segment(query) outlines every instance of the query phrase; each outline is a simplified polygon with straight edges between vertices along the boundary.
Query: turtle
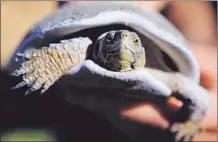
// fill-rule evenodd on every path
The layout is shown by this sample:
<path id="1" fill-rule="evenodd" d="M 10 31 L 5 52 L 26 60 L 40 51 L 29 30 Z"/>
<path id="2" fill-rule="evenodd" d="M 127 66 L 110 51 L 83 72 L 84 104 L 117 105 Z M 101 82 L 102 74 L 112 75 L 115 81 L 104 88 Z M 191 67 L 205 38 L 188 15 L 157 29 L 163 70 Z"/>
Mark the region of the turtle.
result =
<path id="1" fill-rule="evenodd" d="M 114 30 L 101 34 L 94 45 L 91 52 L 88 48 L 90 48 L 92 41 L 87 37 L 78 37 L 67 40 L 62 40 L 58 43 L 49 44 L 49 47 L 42 47 L 42 49 L 30 50 L 25 53 L 19 53 L 15 55 L 22 57 L 29 60 L 22 63 L 22 67 L 15 71 L 10 75 L 17 76 L 23 75 L 23 81 L 16 85 L 14 89 L 22 87 L 25 85 L 27 85 L 31 88 L 24 93 L 27 94 L 42 88 L 41 93 L 42 94 L 56 81 L 63 76 L 68 73 L 68 71 L 76 66 L 80 62 L 86 59 L 91 59 L 95 60 L 98 64 L 104 67 L 113 71 L 117 71 L 121 72 L 130 71 L 145 66 L 145 52 L 144 48 L 141 43 L 139 36 L 135 32 L 131 32 L 127 30 Z"/>
<path id="2" fill-rule="evenodd" d="M 175 97 L 183 102 L 183 106 L 179 115 L 179 120 L 171 119 L 169 128 L 170 132 L 175 133 L 175 141 L 191 140 L 199 129 L 201 121 L 207 113 L 209 106 L 209 101 L 208 92 L 199 84 L 200 78 L 200 74 L 198 65 L 193 55 L 189 52 L 187 42 L 183 35 L 166 19 L 158 13 L 150 12 L 126 3 L 118 2 L 89 2 L 80 4 L 68 5 L 59 9 L 52 14 L 45 17 L 31 28 L 20 44 L 12 55 L 5 71 L 12 75 L 18 76 L 22 74 L 23 80 L 15 89 L 28 84 L 30 89 L 27 93 L 40 89 L 43 84 L 42 95 L 52 85 L 59 83 L 66 95 L 66 100 L 71 103 L 75 104 L 79 104 L 88 109 L 94 111 L 99 111 L 116 127 L 137 141 L 137 136 L 131 132 L 133 127 L 127 129 L 125 124 L 114 110 L 122 106 L 120 103 L 114 104 L 107 96 L 120 96 L 124 101 L 127 97 L 132 100 L 149 101 L 160 107 L 162 111 L 168 112 L 165 102 L 171 97 Z M 122 48 L 123 43 L 133 46 L 130 48 Z M 89 94 L 96 94 L 105 94 L 97 97 Z M 106 46 L 105 41 L 114 46 Z M 28 74 L 28 70 L 33 71 L 33 74 Z M 47 68 L 49 74 L 45 74 Z M 51 78 L 47 82 L 45 79 Z M 56 59 L 58 56 L 63 58 Z M 31 80 L 36 74 L 35 79 Z M 103 105 L 99 102 L 105 102 Z"/>

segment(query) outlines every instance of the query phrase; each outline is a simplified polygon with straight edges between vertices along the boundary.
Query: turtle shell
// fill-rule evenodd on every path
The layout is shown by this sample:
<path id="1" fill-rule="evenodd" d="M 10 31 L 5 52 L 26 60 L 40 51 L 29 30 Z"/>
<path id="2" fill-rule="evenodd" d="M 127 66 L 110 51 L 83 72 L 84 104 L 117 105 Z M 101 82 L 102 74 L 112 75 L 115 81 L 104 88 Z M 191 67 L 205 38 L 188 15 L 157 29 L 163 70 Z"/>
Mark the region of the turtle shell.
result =
<path id="1" fill-rule="evenodd" d="M 139 34 L 146 52 L 146 57 L 147 67 L 156 68 L 166 71 L 171 71 L 180 72 L 197 82 L 199 82 L 200 73 L 196 62 L 192 55 L 188 50 L 188 45 L 185 38 L 183 36 L 172 24 L 159 13 L 149 12 L 125 3 L 119 2 L 87 2 L 89 3 L 84 3 L 64 6 L 56 11 L 52 14 L 45 17 L 31 28 L 28 33 L 12 55 L 9 62 L 6 70 L 11 71 L 18 68 L 21 62 L 15 60 L 15 54 L 18 52 L 24 52 L 32 48 L 39 48 L 46 46 L 50 43 L 57 42 L 63 39 L 67 39 L 82 36 L 88 36 L 94 42 L 100 34 L 109 30 L 125 29 L 134 31 Z"/>

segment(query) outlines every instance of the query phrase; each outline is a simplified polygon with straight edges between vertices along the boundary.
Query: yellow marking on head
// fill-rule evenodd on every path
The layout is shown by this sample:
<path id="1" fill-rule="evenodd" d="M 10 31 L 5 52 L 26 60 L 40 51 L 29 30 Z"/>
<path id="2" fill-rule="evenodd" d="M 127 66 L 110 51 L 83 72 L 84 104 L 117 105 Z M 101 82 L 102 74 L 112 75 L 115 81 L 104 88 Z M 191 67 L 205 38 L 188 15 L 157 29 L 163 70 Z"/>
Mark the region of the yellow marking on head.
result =
<path id="1" fill-rule="evenodd" d="M 146 50 L 142 49 L 140 61 L 139 63 L 141 64 L 138 66 L 143 67 L 147 64 L 146 63 L 145 51 Z M 141 47 L 143 48 L 145 47 Z"/>
<path id="2" fill-rule="evenodd" d="M 131 63 L 135 61 L 133 57 L 134 56 L 129 55 L 126 49 L 122 48 L 121 47 L 120 56 L 122 61 L 125 61 Z"/>

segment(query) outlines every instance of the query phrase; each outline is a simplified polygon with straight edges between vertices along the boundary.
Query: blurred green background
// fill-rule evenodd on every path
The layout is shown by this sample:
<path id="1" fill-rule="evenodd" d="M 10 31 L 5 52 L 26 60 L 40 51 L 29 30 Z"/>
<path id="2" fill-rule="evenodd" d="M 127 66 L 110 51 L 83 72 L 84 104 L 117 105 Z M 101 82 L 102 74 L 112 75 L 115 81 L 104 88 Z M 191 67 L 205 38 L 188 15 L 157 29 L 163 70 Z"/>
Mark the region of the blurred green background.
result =
<path id="1" fill-rule="evenodd" d="M 15 129 L 7 131 L 9 132 L 4 132 L 1 136 L 1 141 L 57 141 L 57 139 L 55 137 L 54 133 L 50 132 L 52 131 L 41 129 L 27 129 L 21 128 L 19 129 Z"/>

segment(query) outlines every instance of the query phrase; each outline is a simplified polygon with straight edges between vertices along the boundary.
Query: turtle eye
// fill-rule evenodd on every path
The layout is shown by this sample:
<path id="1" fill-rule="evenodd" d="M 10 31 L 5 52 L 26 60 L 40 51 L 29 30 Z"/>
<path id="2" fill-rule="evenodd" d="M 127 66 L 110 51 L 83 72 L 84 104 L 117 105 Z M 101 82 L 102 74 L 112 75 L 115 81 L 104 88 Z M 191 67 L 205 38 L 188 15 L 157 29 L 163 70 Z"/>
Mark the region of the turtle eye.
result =
<path id="1" fill-rule="evenodd" d="M 114 37 L 112 33 L 108 33 L 106 37 L 106 41 L 107 43 L 111 43 Z"/>
<path id="2" fill-rule="evenodd" d="M 138 38 L 134 38 L 133 41 L 136 46 L 139 46 L 139 39 Z"/>
<path id="3" fill-rule="evenodd" d="M 138 43 L 139 40 L 138 39 L 134 39 L 133 41 L 134 43 Z"/>
<path id="4" fill-rule="evenodd" d="M 140 41 L 137 34 L 133 32 L 132 31 L 133 42 L 136 44 L 138 44 Z"/>

